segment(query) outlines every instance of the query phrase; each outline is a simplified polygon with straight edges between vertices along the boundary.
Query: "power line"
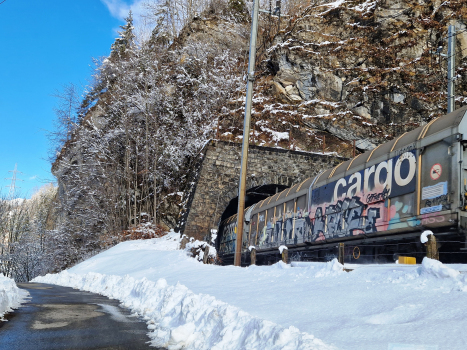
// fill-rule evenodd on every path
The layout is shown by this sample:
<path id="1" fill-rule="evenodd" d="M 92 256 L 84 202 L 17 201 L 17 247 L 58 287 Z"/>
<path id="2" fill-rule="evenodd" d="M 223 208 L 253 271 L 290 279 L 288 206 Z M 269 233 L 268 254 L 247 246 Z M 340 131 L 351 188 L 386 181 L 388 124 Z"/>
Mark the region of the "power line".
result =
<path id="1" fill-rule="evenodd" d="M 449 35 L 448 36 L 443 38 L 444 39 L 448 39 L 452 37 L 453 36 L 455 36 L 459 34 L 467 31 L 467 29 L 463 29 L 463 30 L 453 33 L 455 34 Z"/>

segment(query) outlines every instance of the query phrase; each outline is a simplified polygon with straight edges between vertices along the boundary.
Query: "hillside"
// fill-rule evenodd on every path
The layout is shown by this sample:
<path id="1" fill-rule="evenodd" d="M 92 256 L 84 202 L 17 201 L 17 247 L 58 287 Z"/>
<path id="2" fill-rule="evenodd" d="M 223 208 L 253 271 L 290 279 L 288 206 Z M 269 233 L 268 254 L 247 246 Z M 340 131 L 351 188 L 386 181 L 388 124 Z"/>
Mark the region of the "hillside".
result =
<path id="1" fill-rule="evenodd" d="M 242 138 L 247 56 L 250 23 L 248 6 L 242 1 L 217 1 L 191 17 L 172 40 L 161 23 L 157 24 L 150 41 L 136 44 L 131 15 L 127 20 L 113 46 L 111 55 L 98 63 L 92 86 L 76 111 L 76 123 L 71 126 L 52 168 L 58 182 L 62 221 L 58 230 L 69 237 L 70 252 L 82 258 L 127 238 L 129 230 L 137 230 L 148 221 L 152 223 L 154 232 L 176 227 L 180 209 L 187 200 L 200 150 L 210 138 L 238 142 Z M 446 62 L 444 57 L 433 53 L 436 49 L 445 54 L 447 26 L 453 23 L 457 28 L 456 106 L 465 105 L 467 38 L 464 1 L 423 4 L 404 1 L 362 1 L 310 2 L 305 6 L 288 6 L 280 20 L 261 13 L 252 124 L 250 142 L 257 145 L 316 152 L 328 152 L 345 157 L 351 157 L 355 141 L 357 154 L 430 121 L 446 112 Z"/>

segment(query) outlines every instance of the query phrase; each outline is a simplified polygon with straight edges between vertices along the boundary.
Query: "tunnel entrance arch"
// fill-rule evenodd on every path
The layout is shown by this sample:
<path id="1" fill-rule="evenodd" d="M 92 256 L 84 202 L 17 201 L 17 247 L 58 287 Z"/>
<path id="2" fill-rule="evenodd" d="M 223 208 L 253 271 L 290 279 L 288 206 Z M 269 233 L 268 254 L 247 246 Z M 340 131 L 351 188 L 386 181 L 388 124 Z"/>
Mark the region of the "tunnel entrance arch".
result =
<path id="1" fill-rule="evenodd" d="M 237 210 L 238 190 L 241 156 L 241 144 L 221 141 L 212 141 L 206 145 L 200 154 L 198 165 L 191 175 L 192 181 L 192 187 L 187 199 L 185 206 L 180 213 L 178 229 L 181 233 L 199 240 L 208 240 L 212 229 L 217 229 L 222 217 L 233 215 Z M 246 187 L 252 199 L 247 205 L 253 204 L 256 199 L 261 200 L 277 191 L 281 191 L 317 174 L 321 171 L 335 166 L 344 159 L 334 156 L 250 145 Z M 235 212 L 229 215 L 234 207 Z"/>

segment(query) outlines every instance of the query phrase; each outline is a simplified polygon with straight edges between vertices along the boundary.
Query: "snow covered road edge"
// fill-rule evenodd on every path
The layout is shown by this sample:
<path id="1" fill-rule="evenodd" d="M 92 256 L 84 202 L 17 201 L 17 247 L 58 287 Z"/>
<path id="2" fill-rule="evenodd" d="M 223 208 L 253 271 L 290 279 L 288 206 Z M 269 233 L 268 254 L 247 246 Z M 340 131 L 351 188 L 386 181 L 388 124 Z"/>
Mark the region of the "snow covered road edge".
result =
<path id="1" fill-rule="evenodd" d="M 111 276 L 90 272 L 83 275 L 74 274 L 64 271 L 59 274 L 37 277 L 33 282 L 56 284 L 75 288 L 100 294 L 121 301 L 123 305 L 147 320 L 152 346 L 166 347 L 170 350 L 185 349 L 201 350 L 240 349 L 280 349 L 289 350 L 300 349 L 318 350 L 336 349 L 309 334 L 301 332 L 295 327 L 285 328 L 271 322 L 254 317 L 238 308 L 217 300 L 211 296 L 203 294 L 195 294 L 186 287 L 180 284 L 174 286 L 168 285 L 165 279 L 160 279 L 156 282 L 150 281 L 145 278 L 137 280 L 129 276 Z"/>
<path id="2" fill-rule="evenodd" d="M 0 320 L 3 320 L 3 316 L 7 313 L 20 306 L 20 305 L 29 294 L 27 291 L 18 288 L 15 282 L 11 279 L 6 277 L 2 274 L 0 274 Z"/>

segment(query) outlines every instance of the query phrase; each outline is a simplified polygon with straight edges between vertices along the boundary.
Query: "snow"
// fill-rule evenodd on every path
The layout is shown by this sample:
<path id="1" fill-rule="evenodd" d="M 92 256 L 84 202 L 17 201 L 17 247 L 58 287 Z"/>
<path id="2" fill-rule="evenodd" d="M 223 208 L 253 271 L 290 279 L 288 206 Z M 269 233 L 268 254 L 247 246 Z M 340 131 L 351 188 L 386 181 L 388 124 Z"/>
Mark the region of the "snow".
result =
<path id="1" fill-rule="evenodd" d="M 193 241 L 193 237 L 191 241 L 186 244 L 186 250 L 191 251 L 195 251 L 197 255 L 196 254 L 196 259 L 199 261 L 203 261 L 204 255 L 204 250 L 207 246 L 209 247 L 208 256 L 208 257 L 213 258 L 217 257 L 217 252 L 215 247 L 206 243 L 207 242 L 197 240 Z"/>
<path id="2" fill-rule="evenodd" d="M 460 272 L 453 269 L 444 265 L 440 262 L 436 260 L 425 258 L 420 269 L 420 274 L 427 276 L 434 276 L 438 278 L 451 278 L 456 279 L 460 274 Z M 465 287 L 460 287 L 463 288 Z"/>
<path id="3" fill-rule="evenodd" d="M 368 0 L 361 4 L 355 6 L 355 10 L 359 11 L 360 12 L 364 12 L 364 13 L 374 9 L 376 6 L 377 2 L 375 1 Z"/>
<path id="4" fill-rule="evenodd" d="M 211 229 L 211 243 L 214 244 L 215 244 L 215 243 L 217 236 L 217 231 L 218 233 L 217 229 Z"/>
<path id="5" fill-rule="evenodd" d="M 174 349 L 329 349 L 362 350 L 413 349 L 464 350 L 467 339 L 463 331 L 467 326 L 465 311 L 467 307 L 467 274 L 458 272 L 467 270 L 464 265 L 446 265 L 426 257 L 421 265 L 361 265 L 350 272 L 344 271 L 342 265 L 335 259 L 327 263 L 279 262 L 271 266 L 252 266 L 245 268 L 230 266 L 205 265 L 187 256 L 186 251 L 177 250 L 179 234 L 171 232 L 167 236 L 150 240 L 124 242 L 59 274 L 36 278 L 37 282 L 60 284 L 99 293 L 119 300 L 147 321 L 153 345 Z"/>
<path id="6" fill-rule="evenodd" d="M 288 250 L 287 246 L 283 245 L 279 246 L 278 248 L 281 255 L 283 252 L 283 250 Z"/>
<path id="7" fill-rule="evenodd" d="M 347 1 L 341 0 L 336 0 L 336 1 L 328 3 L 323 4 L 320 6 L 331 8 L 336 8 L 345 3 Z"/>
<path id="8" fill-rule="evenodd" d="M 421 243 L 425 243 L 428 242 L 428 235 L 433 235 L 433 232 L 430 230 L 426 230 L 421 234 L 420 239 Z"/>
<path id="9" fill-rule="evenodd" d="M 0 274 L 0 321 L 3 320 L 3 316 L 7 313 L 20 306 L 20 305 L 29 294 L 27 291 L 18 288 L 13 280 L 4 276 L 3 274 Z"/>

